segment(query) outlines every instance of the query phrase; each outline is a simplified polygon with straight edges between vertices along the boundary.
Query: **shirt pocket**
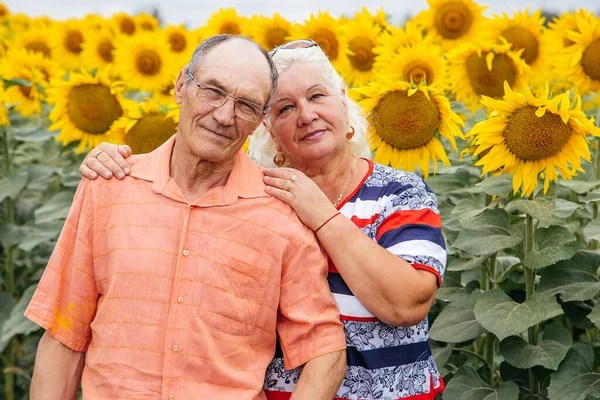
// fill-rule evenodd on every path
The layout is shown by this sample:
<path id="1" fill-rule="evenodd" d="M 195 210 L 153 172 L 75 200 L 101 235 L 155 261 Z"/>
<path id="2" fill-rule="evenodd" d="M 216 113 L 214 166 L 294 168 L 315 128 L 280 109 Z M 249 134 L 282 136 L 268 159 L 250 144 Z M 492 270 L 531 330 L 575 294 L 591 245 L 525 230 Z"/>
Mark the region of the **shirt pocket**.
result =
<path id="1" fill-rule="evenodd" d="M 202 320 L 216 330 L 229 334 L 241 336 L 250 334 L 255 326 L 257 318 L 262 306 L 267 288 L 269 275 L 269 269 L 260 267 L 216 249 L 211 249 L 209 259 L 208 268 L 204 280 L 204 288 L 199 315 Z"/>

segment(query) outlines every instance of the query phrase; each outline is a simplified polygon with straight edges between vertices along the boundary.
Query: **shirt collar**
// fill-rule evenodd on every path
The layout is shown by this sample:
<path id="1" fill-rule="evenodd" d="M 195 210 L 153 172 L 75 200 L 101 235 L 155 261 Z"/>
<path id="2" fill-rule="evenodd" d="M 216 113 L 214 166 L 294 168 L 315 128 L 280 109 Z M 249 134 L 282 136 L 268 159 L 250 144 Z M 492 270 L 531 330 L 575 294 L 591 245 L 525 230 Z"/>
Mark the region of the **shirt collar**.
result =
<path id="1" fill-rule="evenodd" d="M 251 198 L 270 197 L 265 191 L 263 179 L 262 167 L 253 162 L 241 149 L 236 155 L 233 168 L 224 186 L 213 188 L 194 203 L 200 206 L 205 205 L 228 205 L 236 203 L 238 198 Z M 134 156 L 130 176 L 152 182 L 152 190 L 156 193 L 160 193 L 172 197 L 166 191 L 170 192 L 169 188 L 177 186 L 170 176 L 170 161 L 177 134 L 175 134 L 162 145 L 148 154 Z"/>

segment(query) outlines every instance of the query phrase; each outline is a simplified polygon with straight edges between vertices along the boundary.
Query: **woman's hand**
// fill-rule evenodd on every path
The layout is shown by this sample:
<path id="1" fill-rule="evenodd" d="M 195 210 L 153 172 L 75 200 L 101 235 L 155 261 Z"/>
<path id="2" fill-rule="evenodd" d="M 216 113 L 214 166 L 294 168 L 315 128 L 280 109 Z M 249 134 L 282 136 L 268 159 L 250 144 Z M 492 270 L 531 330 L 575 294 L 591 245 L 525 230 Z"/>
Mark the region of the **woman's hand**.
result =
<path id="1" fill-rule="evenodd" d="M 132 154 L 131 148 L 126 145 L 119 145 L 103 142 L 90 151 L 79 167 L 79 171 L 82 176 L 91 179 L 96 179 L 98 175 L 110 180 L 113 175 L 122 180 L 130 171 L 129 164 L 124 160 Z"/>
<path id="2" fill-rule="evenodd" d="M 314 181 L 298 170 L 291 168 L 270 168 L 264 170 L 264 182 L 266 185 L 266 192 L 283 201 L 290 205 L 296 212 L 302 222 L 311 229 L 315 230 L 337 212 L 337 211 L 331 202 Z"/>

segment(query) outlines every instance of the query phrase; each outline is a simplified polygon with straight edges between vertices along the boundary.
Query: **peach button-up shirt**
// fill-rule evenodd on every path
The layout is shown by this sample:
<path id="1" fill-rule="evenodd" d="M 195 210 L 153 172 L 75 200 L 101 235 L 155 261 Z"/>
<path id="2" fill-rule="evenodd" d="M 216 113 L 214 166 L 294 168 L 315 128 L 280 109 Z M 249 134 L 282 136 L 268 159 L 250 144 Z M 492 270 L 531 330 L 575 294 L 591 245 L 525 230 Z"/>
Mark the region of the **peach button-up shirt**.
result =
<path id="1" fill-rule="evenodd" d="M 131 174 L 124 180 L 82 180 L 64 227 L 48 265 L 25 315 L 70 349 L 87 353 L 82 380 L 83 399 L 265 399 L 262 389 L 265 371 L 274 354 L 277 331 L 284 352 L 286 368 L 295 368 L 320 355 L 346 348 L 338 311 L 326 281 L 327 260 L 312 231 L 304 226 L 290 207 L 265 193 L 261 169 L 242 152 L 238 154 L 226 184 L 211 190 L 194 202 L 188 203 L 170 175 L 170 160 L 176 134 L 153 153 L 134 157 Z"/>

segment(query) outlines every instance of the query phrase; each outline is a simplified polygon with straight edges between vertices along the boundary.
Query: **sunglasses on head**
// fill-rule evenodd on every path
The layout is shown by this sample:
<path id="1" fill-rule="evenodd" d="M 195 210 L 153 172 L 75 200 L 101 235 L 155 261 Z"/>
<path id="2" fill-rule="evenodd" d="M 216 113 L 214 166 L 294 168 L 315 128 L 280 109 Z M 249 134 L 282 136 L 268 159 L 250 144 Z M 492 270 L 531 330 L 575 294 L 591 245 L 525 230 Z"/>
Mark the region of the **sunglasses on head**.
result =
<path id="1" fill-rule="evenodd" d="M 319 45 L 314 40 L 308 39 L 298 39 L 300 40 L 295 40 L 288 42 L 276 47 L 270 51 L 269 50 L 269 55 L 273 58 L 278 50 L 285 49 L 301 49 L 314 47 Z"/>

